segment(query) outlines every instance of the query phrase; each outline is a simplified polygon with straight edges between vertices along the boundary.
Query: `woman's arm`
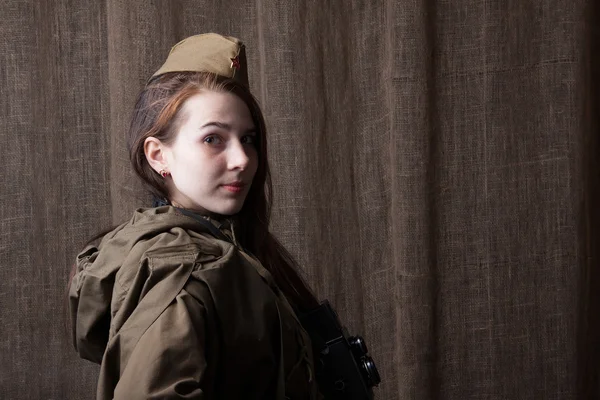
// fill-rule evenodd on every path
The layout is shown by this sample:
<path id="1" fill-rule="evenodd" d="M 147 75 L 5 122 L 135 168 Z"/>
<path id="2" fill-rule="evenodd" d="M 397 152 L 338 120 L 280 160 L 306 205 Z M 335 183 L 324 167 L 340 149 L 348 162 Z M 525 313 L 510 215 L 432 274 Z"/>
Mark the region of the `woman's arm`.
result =
<path id="1" fill-rule="evenodd" d="M 201 303 L 184 289 L 140 338 L 127 362 L 114 392 L 114 399 L 132 400 L 137 399 L 207 399 L 214 398 L 213 386 L 214 382 L 213 373 L 215 345 L 207 341 L 207 330 L 206 311 Z"/>

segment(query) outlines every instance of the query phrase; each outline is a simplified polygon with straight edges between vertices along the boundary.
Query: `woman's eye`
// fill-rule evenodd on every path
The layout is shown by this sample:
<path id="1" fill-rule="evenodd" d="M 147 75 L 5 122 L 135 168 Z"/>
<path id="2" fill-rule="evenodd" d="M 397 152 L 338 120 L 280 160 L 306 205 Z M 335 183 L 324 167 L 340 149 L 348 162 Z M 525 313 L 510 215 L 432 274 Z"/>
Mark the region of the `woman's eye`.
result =
<path id="1" fill-rule="evenodd" d="M 243 136 L 241 142 L 244 144 L 255 144 L 255 137 L 250 135 Z"/>
<path id="2" fill-rule="evenodd" d="M 221 144 L 222 142 L 221 138 L 217 136 L 213 135 L 211 135 L 204 138 L 204 142 L 210 144 Z"/>

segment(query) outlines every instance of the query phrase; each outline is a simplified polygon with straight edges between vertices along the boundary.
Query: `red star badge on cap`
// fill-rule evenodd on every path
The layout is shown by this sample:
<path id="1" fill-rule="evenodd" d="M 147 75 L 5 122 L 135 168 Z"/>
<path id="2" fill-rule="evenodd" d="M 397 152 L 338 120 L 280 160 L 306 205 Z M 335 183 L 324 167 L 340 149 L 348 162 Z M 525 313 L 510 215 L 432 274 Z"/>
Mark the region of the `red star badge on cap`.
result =
<path id="1" fill-rule="evenodd" d="M 234 58 L 231 58 L 231 68 L 240 69 L 240 63 L 239 56 L 235 56 Z"/>

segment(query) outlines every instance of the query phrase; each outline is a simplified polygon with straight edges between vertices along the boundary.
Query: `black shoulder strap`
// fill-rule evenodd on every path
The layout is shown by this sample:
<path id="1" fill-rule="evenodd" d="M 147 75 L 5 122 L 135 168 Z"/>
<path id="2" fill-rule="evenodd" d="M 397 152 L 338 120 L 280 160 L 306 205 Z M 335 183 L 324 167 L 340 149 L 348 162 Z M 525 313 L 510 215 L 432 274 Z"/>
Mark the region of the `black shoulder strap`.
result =
<path id="1" fill-rule="evenodd" d="M 201 224 L 208 231 L 214 236 L 219 239 L 224 240 L 230 242 L 229 238 L 224 234 L 215 226 L 209 221 L 197 214 L 185 209 L 173 206 L 177 210 L 182 214 L 192 218 Z M 168 205 L 173 205 L 167 200 L 156 197 L 153 197 L 153 208 L 160 207 Z"/>
<path id="2" fill-rule="evenodd" d="M 201 216 L 188 210 L 176 207 L 175 208 L 182 214 L 188 216 L 194 219 L 204 227 L 214 236 L 219 239 L 230 242 L 230 239 L 214 225 L 209 221 Z"/>

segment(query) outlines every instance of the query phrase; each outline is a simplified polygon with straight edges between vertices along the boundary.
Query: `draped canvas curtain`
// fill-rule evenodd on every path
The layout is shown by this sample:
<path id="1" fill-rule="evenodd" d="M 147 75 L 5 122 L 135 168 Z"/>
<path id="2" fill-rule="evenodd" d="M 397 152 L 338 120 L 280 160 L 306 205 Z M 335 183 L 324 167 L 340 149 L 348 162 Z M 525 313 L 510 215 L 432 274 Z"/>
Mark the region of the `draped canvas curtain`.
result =
<path id="1" fill-rule="evenodd" d="M 0 397 L 8 399 L 92 399 L 98 369 L 74 355 L 66 326 L 66 292 L 68 271 L 79 248 L 93 233 L 129 218 L 134 209 L 150 203 L 130 169 L 124 138 L 136 95 L 176 42 L 189 35 L 211 31 L 238 37 L 246 43 L 251 87 L 265 113 L 275 194 L 272 229 L 303 266 L 304 275 L 321 298 L 329 298 L 352 333 L 363 333 L 382 376 L 377 399 L 577 399 L 598 397 L 598 282 L 598 164 L 597 112 L 599 75 L 598 7 L 593 0 L 478 0 L 149 1 L 0 1 L 0 154 L 3 166 L 0 217 Z"/>

